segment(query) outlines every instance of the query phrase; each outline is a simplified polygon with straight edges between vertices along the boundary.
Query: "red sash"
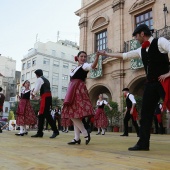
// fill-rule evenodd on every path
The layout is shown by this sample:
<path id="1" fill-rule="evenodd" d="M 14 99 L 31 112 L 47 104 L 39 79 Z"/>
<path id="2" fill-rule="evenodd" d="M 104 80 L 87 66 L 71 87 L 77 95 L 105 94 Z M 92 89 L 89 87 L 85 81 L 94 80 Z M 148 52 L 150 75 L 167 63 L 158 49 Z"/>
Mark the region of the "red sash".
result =
<path id="1" fill-rule="evenodd" d="M 51 96 L 51 92 L 47 92 L 43 94 L 42 94 L 40 103 L 40 107 L 39 114 L 43 114 L 44 113 L 45 105 L 46 100 L 45 102 L 46 97 L 50 97 Z"/>
<path id="2" fill-rule="evenodd" d="M 19 115 L 23 115 L 25 111 L 26 106 L 28 99 L 20 99 L 17 109 L 16 113 Z"/>
<path id="3" fill-rule="evenodd" d="M 157 119 L 158 123 L 162 123 L 162 115 L 160 114 L 156 114 Z"/>
<path id="4" fill-rule="evenodd" d="M 137 121 L 138 119 L 138 113 L 136 107 L 134 107 L 132 115 L 134 121 Z M 132 110 L 130 109 L 132 108 L 128 109 L 128 110 Z"/>
<path id="5" fill-rule="evenodd" d="M 67 90 L 67 93 L 64 100 L 64 105 L 71 105 L 74 99 L 75 94 L 76 90 L 78 87 L 81 81 L 82 83 L 82 80 L 78 79 L 71 79 Z"/>
<path id="6" fill-rule="evenodd" d="M 0 106 L 0 112 L 3 112 L 3 106 Z"/>
<path id="7" fill-rule="evenodd" d="M 162 85 L 166 94 L 165 97 L 163 104 L 163 110 L 164 110 L 168 109 L 170 112 L 170 77 L 169 77 L 167 78 L 166 78 L 164 82 L 161 82 Z"/>

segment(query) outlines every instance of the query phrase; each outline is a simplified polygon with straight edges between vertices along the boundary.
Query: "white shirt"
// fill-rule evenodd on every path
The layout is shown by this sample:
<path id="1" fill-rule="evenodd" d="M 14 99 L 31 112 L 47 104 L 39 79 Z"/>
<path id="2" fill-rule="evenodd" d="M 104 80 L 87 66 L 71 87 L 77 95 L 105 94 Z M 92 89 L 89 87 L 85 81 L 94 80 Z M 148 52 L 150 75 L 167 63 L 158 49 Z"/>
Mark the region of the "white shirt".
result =
<path id="1" fill-rule="evenodd" d="M 158 40 L 158 48 L 161 53 L 168 53 L 169 59 L 170 57 L 170 42 L 166 39 L 164 37 L 160 37 Z M 141 47 L 135 50 L 130 51 L 126 53 L 123 53 L 123 59 L 134 58 L 141 58 Z M 154 38 L 151 36 L 148 41 L 149 41 L 151 45 L 151 41 L 152 42 Z M 149 47 L 147 47 L 146 50 L 147 52 L 149 49 Z"/>
<path id="2" fill-rule="evenodd" d="M 40 77 L 38 77 L 36 83 L 33 93 L 34 96 L 38 91 L 39 93 L 39 91 L 41 87 L 44 83 L 44 80 Z"/>
<path id="3" fill-rule="evenodd" d="M 130 101 L 134 104 L 136 104 L 136 99 L 135 101 L 134 95 L 128 93 L 127 96 L 129 97 Z M 129 95 L 130 96 L 128 96 L 128 95 Z"/>
<path id="4" fill-rule="evenodd" d="M 97 99 L 96 105 L 99 106 L 100 106 L 104 103 L 106 105 L 109 103 L 105 100 L 100 100 L 102 101 L 98 100 Z"/>
<path id="5" fill-rule="evenodd" d="M 70 74 L 71 77 L 75 74 L 80 67 L 82 66 L 82 68 L 83 70 L 88 71 L 92 69 L 91 65 L 92 67 L 92 63 L 84 63 L 83 66 L 82 65 L 76 67 Z"/>

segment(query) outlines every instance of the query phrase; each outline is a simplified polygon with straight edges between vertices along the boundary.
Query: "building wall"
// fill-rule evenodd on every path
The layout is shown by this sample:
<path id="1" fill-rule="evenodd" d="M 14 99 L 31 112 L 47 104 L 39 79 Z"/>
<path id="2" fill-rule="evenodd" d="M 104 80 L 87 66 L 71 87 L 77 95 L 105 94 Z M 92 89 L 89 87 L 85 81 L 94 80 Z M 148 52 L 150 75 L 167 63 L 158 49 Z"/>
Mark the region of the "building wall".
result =
<path id="1" fill-rule="evenodd" d="M 74 56 L 78 54 L 78 48 L 76 44 L 70 45 L 73 44 L 66 41 L 61 41 L 56 43 L 52 42 L 43 43 L 39 42 L 35 44 L 33 49 L 29 50 L 29 52 L 24 58 L 22 61 L 22 64 L 24 67 L 21 72 L 21 84 L 26 80 L 28 79 L 31 83 L 31 89 L 33 89 L 35 85 L 36 79 L 34 72 L 37 69 L 42 69 L 44 73 L 44 76 L 50 81 L 51 85 L 52 93 L 53 97 L 57 97 L 60 99 L 64 99 L 68 85 L 69 81 L 69 74 L 71 70 L 75 68 L 77 64 L 74 60 Z M 28 62 L 30 62 L 31 63 L 29 69 L 28 66 Z M 33 64 L 33 60 L 37 60 L 35 64 Z M 24 79 L 23 77 L 24 74 Z M 56 76 L 58 77 L 53 77 Z"/>

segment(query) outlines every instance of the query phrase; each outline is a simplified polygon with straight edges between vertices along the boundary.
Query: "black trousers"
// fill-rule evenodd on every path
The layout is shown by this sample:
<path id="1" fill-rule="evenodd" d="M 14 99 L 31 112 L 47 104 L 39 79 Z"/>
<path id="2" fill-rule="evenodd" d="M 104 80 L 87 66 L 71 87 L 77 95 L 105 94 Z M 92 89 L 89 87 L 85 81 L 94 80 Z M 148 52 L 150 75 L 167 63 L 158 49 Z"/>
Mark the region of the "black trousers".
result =
<path id="1" fill-rule="evenodd" d="M 147 83 L 146 83 L 143 96 L 142 103 L 141 116 L 140 125 L 140 137 L 138 142 L 136 143 L 142 147 L 149 147 L 150 137 L 150 131 L 152 124 L 154 113 L 157 105 L 161 97 L 164 101 L 165 93 L 165 92 L 160 82 L 149 82 Z"/>
<path id="2" fill-rule="evenodd" d="M 49 123 L 51 127 L 55 134 L 56 132 L 57 134 L 58 130 L 54 121 L 50 112 L 50 109 L 52 101 L 52 97 L 46 97 L 45 102 L 45 106 L 44 113 L 38 116 L 38 131 L 37 133 L 41 135 L 42 133 L 43 135 L 43 131 L 44 123 L 45 119 L 46 119 L 48 123 Z"/>
<path id="3" fill-rule="evenodd" d="M 158 135 L 159 131 L 158 125 L 159 123 L 160 129 L 160 133 L 163 134 L 163 123 L 162 122 L 158 123 L 158 121 L 157 117 L 158 116 L 154 115 L 154 119 L 155 129 L 155 133 L 157 133 Z"/>
<path id="4" fill-rule="evenodd" d="M 137 135 L 139 135 L 139 128 L 137 122 L 138 121 L 134 121 L 133 117 L 130 113 L 130 111 L 129 109 L 126 113 L 125 117 L 124 118 L 124 134 L 127 135 L 128 135 L 128 122 L 131 118 L 132 119 L 132 123 L 135 128 Z"/>

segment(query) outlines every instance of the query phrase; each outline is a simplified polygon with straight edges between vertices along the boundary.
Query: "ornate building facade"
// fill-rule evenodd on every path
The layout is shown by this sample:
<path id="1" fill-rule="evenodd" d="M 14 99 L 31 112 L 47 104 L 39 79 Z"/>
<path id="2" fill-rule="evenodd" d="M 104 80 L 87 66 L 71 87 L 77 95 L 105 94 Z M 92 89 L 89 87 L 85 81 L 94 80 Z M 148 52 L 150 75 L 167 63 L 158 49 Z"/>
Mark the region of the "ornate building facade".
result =
<path id="1" fill-rule="evenodd" d="M 147 24 L 150 28 L 150 29 L 154 29 L 153 37 L 158 37 L 163 36 L 170 40 L 170 13 L 168 13 L 168 9 L 170 10 L 170 0 L 82 0 L 82 8 L 78 10 L 74 13 L 80 17 L 79 23 L 80 31 L 80 50 L 84 50 L 89 54 L 94 54 L 97 50 L 101 50 L 105 49 L 109 52 L 126 52 L 136 48 L 140 45 L 133 39 L 132 34 L 135 28 L 139 25 L 143 23 Z M 142 64 L 140 60 L 121 60 L 110 58 L 105 58 L 103 55 L 101 67 L 96 74 L 95 79 L 93 74 L 92 79 L 90 74 L 87 80 L 87 86 L 93 105 L 95 105 L 97 99 L 99 94 L 102 93 L 106 94 L 109 100 L 112 100 L 118 103 L 121 111 L 123 109 L 122 102 L 122 89 L 125 87 L 129 87 L 132 94 L 142 96 L 144 87 L 144 82 L 146 81 L 144 69 Z M 169 127 L 170 125 L 166 125 Z"/>

